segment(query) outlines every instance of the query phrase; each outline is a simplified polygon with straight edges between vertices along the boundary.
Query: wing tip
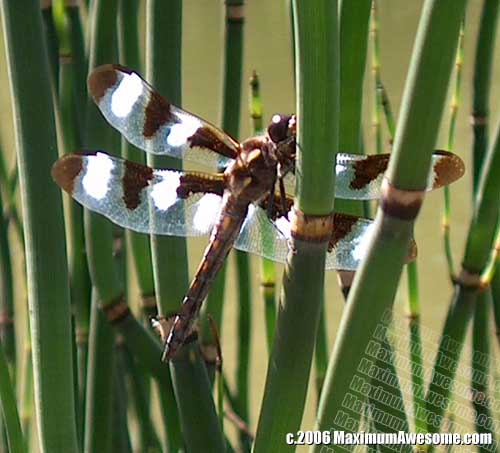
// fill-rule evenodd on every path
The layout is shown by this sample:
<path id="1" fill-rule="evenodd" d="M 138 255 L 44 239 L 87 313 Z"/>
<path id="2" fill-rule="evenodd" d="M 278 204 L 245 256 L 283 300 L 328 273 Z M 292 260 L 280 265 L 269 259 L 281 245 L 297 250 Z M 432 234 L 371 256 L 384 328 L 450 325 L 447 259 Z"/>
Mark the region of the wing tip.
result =
<path id="1" fill-rule="evenodd" d="M 106 64 L 96 67 L 89 75 L 87 81 L 88 90 L 96 103 L 100 103 L 99 102 L 109 88 L 115 85 L 118 80 L 118 73 L 122 72 L 130 75 L 133 71 L 127 67 L 116 64 Z"/>
<path id="2" fill-rule="evenodd" d="M 66 192 L 71 195 L 73 192 L 75 178 L 81 173 L 83 166 L 83 160 L 81 155 L 75 154 L 69 154 L 58 159 L 53 165 L 51 171 L 51 175 L 54 181 Z"/>
<path id="3" fill-rule="evenodd" d="M 449 151 L 441 150 L 436 150 L 433 154 L 441 157 L 434 163 L 434 171 L 435 175 L 433 183 L 433 189 L 436 189 L 452 183 L 461 178 L 465 172 L 465 165 L 462 159 L 457 155 Z"/>

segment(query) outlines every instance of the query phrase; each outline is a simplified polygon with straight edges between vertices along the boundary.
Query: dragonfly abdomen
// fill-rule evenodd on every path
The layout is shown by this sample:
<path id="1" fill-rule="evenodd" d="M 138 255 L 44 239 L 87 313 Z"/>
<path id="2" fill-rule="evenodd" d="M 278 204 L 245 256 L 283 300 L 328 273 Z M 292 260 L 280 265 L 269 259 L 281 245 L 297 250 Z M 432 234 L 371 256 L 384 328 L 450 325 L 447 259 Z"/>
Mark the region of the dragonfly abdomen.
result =
<path id="1" fill-rule="evenodd" d="M 174 356 L 176 351 L 182 344 L 186 338 L 196 315 L 203 301 L 206 297 L 214 279 L 221 268 L 239 233 L 248 210 L 249 202 L 237 200 L 229 194 L 225 194 L 221 211 L 217 222 L 212 233 L 209 244 L 205 250 L 204 255 L 187 293 L 176 316 L 166 343 L 162 360 L 168 360 Z"/>

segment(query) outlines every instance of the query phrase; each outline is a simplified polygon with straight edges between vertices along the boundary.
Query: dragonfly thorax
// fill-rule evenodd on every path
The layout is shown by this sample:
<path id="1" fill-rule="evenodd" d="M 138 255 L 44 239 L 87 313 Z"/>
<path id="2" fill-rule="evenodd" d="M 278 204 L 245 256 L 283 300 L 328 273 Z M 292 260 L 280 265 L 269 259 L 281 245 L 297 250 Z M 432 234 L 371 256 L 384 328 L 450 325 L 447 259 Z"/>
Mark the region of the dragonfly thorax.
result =
<path id="1" fill-rule="evenodd" d="M 257 137 L 243 142 L 240 153 L 233 163 L 226 169 L 225 176 L 227 183 L 227 187 L 233 195 L 250 202 L 257 202 L 272 191 L 276 180 L 278 163 L 275 152 L 275 145 L 265 137 Z"/>

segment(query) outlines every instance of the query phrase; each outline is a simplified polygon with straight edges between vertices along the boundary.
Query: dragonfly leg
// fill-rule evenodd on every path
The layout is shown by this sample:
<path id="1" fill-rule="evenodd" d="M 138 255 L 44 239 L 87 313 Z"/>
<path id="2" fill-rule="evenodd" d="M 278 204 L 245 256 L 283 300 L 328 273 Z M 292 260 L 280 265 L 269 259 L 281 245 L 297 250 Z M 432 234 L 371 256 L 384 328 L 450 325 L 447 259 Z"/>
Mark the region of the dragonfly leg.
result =
<path id="1" fill-rule="evenodd" d="M 281 207 L 283 214 L 284 212 L 284 216 L 288 219 L 288 213 L 287 200 L 283 177 L 279 176 L 279 182 L 280 198 L 281 204 L 280 209 Z"/>

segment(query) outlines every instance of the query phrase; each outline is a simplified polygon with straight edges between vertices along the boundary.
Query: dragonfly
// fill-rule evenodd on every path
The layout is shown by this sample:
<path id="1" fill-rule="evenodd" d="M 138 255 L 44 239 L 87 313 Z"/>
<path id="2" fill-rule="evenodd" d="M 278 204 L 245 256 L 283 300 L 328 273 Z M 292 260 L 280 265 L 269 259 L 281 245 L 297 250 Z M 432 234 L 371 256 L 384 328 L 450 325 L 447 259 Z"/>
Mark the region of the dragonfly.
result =
<path id="1" fill-rule="evenodd" d="M 164 347 L 162 361 L 170 360 L 191 334 L 194 321 L 215 277 L 232 247 L 283 263 L 288 255 L 291 235 L 289 215 L 294 199 L 286 193 L 293 187 L 296 144 L 296 115 L 274 115 L 265 133 L 240 142 L 203 119 L 168 102 L 136 72 L 120 65 L 109 64 L 95 68 L 88 77 L 88 91 L 107 122 L 121 133 L 129 142 L 147 152 L 197 162 L 221 171 L 205 172 L 156 169 L 98 151 L 67 154 L 54 163 L 51 176 L 59 186 L 85 207 L 106 217 L 120 226 L 142 233 L 184 236 L 211 235 L 202 260 L 178 311 L 168 324 L 168 332 L 163 332 Z M 335 197 L 359 200 L 377 199 L 389 158 L 388 154 L 368 156 L 339 153 L 336 158 Z M 373 227 L 372 220 L 335 212 L 325 265 L 326 269 L 355 270 L 365 254 Z M 427 186 L 428 191 L 449 184 L 463 175 L 465 166 L 459 157 L 447 151 L 437 151 L 433 155 Z M 417 250 L 413 241 L 408 254 L 409 261 L 414 258 Z"/>

